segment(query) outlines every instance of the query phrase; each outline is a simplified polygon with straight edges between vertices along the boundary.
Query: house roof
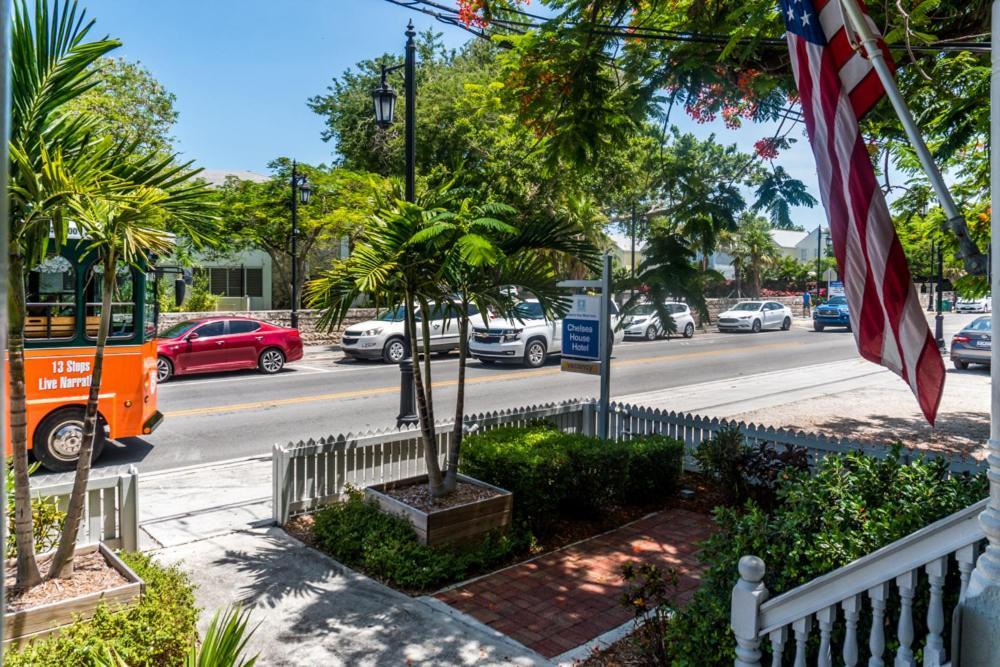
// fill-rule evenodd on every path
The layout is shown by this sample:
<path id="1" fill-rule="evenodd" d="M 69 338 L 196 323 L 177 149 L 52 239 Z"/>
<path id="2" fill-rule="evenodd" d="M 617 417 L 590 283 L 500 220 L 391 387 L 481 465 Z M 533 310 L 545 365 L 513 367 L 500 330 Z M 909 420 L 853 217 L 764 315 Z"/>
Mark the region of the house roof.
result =
<path id="1" fill-rule="evenodd" d="M 211 185 L 215 187 L 223 185 L 227 177 L 232 176 L 242 180 L 247 180 L 255 182 L 263 182 L 269 180 L 268 176 L 251 171 L 229 170 L 205 169 L 197 175 L 207 181 Z"/>
<path id="2" fill-rule="evenodd" d="M 809 236 L 808 232 L 802 231 L 785 230 L 777 229 L 771 229 L 770 233 L 775 244 L 783 248 L 794 248 L 803 240 Z"/>

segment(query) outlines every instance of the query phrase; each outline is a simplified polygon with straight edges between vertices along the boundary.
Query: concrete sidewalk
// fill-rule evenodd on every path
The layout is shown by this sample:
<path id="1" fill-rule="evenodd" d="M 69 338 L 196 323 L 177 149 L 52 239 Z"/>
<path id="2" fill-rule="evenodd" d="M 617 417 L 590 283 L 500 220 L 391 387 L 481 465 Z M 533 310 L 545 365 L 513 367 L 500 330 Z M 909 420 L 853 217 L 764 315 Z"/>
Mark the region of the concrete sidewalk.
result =
<path id="1" fill-rule="evenodd" d="M 213 611 L 237 601 L 253 608 L 252 622 L 261 624 L 250 644 L 250 653 L 260 652 L 262 665 L 513 665 L 538 666 L 550 664 L 545 658 L 468 617 L 449 613 L 430 598 L 411 598 L 345 567 L 272 526 L 270 488 L 271 460 L 259 458 L 145 476 L 140 479 L 142 546 L 163 563 L 176 563 L 197 584 L 196 600 L 203 610 L 200 625 L 204 629 Z"/>

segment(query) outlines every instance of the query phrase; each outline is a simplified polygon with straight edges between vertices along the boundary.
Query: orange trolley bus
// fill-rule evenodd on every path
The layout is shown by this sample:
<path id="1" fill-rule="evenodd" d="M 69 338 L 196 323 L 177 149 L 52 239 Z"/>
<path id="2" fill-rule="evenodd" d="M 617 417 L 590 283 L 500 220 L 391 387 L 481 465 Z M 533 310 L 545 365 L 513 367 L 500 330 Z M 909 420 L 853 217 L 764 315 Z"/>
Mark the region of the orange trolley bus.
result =
<path id="1" fill-rule="evenodd" d="M 84 411 L 88 396 L 101 308 L 101 266 L 90 257 L 84 258 L 85 240 L 69 239 L 61 251 L 30 271 L 26 281 L 25 360 L 28 442 L 37 461 L 50 470 L 63 471 L 75 468 L 81 443 Z M 117 288 L 112 307 L 112 321 L 106 350 L 99 406 L 100 423 L 92 457 L 97 460 L 108 437 L 116 439 L 152 433 L 163 419 L 157 408 L 156 275 L 122 264 L 117 273 Z"/>

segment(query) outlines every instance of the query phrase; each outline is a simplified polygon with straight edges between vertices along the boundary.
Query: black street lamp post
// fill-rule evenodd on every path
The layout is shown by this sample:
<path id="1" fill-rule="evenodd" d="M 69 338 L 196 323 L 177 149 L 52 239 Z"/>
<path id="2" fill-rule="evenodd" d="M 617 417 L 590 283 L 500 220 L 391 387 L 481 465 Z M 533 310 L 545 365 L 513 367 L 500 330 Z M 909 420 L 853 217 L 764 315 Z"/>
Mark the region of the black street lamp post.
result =
<path id="1" fill-rule="evenodd" d="M 298 205 L 300 201 L 305 205 L 309 202 L 311 194 L 311 188 L 308 183 L 306 175 L 297 173 L 297 163 L 293 161 L 290 181 L 291 187 L 291 206 L 292 210 L 291 223 L 291 327 L 298 329 L 298 304 L 299 300 L 298 285 L 297 226 L 298 220 Z"/>
<path id="2" fill-rule="evenodd" d="M 935 330 L 935 341 L 940 351 L 945 349 L 945 342 L 943 336 L 943 322 L 942 307 L 943 285 L 943 249 L 939 241 L 937 244 L 937 278 L 936 301 Z"/>
<path id="3" fill-rule="evenodd" d="M 379 128 L 386 129 L 392 125 L 394 117 L 396 94 L 387 81 L 387 74 L 402 68 L 404 72 L 405 120 L 405 197 L 407 202 L 415 202 L 415 33 L 411 20 L 407 26 L 404 64 L 391 67 L 382 66 L 380 84 L 373 92 L 373 100 L 376 123 Z M 397 417 L 397 426 L 413 424 L 419 422 L 415 410 L 415 394 L 412 349 L 409 328 L 404 326 L 404 357 L 399 361 L 400 377 L 400 405 Z M 408 310 L 413 305 L 408 303 L 404 305 Z"/>
<path id="4" fill-rule="evenodd" d="M 929 268 L 927 276 L 928 292 L 928 299 L 927 312 L 932 312 L 935 310 L 934 303 L 934 285 L 933 278 L 935 270 L 935 248 L 934 241 L 932 238 L 930 242 L 929 264 Z"/>

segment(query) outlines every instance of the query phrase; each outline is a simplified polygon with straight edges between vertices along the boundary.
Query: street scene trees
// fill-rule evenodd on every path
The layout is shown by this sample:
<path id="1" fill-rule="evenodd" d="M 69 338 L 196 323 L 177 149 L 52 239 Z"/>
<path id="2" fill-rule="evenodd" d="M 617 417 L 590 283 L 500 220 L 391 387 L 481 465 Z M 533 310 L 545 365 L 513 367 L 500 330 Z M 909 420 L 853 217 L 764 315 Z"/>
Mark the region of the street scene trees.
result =
<path id="1" fill-rule="evenodd" d="M 867 9 L 857 0 L 676 1 L 458 0 L 323 3 L 289 29 L 283 7 L 219 0 L 194 21 L 185 8 L 92 1 L 99 24 L 74 0 L 0 2 L 0 85 L 9 82 L 10 109 L 0 108 L 10 161 L 0 177 L 8 254 L 0 320 L 7 327 L 7 484 L 3 636 L 5 665 L 498 664 L 665 665 L 866 664 L 993 665 L 1000 661 L 997 473 L 1000 409 L 991 399 L 992 261 L 988 4 L 911 0 Z"/>

